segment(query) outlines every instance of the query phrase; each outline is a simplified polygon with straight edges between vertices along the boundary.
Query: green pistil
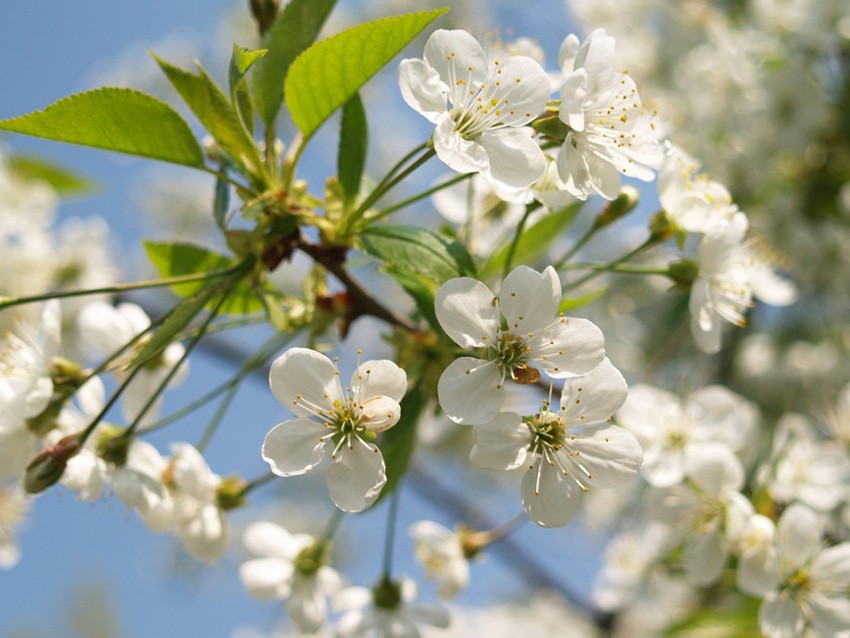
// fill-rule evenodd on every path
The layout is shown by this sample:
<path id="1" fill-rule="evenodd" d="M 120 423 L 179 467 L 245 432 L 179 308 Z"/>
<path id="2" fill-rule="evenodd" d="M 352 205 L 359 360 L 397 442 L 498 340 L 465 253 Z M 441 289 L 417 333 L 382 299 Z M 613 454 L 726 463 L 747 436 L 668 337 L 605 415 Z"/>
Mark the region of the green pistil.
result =
<path id="1" fill-rule="evenodd" d="M 521 337 L 514 336 L 511 332 L 503 332 L 498 335 L 496 343 L 490 349 L 491 356 L 496 360 L 500 372 L 503 376 L 513 378 L 514 374 L 514 370 L 525 367 L 528 356 L 529 348 Z"/>
<path id="2" fill-rule="evenodd" d="M 542 412 L 524 421 L 534 437 L 530 447 L 531 451 L 536 451 L 544 447 L 554 450 L 558 450 L 564 447 L 566 436 L 566 429 L 562 420 L 556 415 L 550 412 Z"/>

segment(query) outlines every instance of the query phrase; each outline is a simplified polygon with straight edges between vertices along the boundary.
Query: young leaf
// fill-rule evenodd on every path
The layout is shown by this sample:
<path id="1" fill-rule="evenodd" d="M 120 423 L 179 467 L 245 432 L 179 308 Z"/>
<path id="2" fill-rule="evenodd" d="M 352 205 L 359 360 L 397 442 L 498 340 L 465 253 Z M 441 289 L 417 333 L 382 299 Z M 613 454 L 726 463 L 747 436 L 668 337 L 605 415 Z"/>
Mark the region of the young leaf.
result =
<path id="1" fill-rule="evenodd" d="M 197 75 L 173 65 L 154 55 L 153 56 L 171 83 L 198 119 L 221 146 L 234 160 L 256 171 L 262 164 L 256 145 L 238 116 L 228 97 L 222 90 L 206 73 L 199 64 L 199 74 Z"/>
<path id="2" fill-rule="evenodd" d="M 392 492 L 407 471 L 415 448 L 417 425 L 426 404 L 426 400 L 418 386 L 414 386 L 403 398 L 400 404 L 401 410 L 401 416 L 399 422 L 382 435 L 381 447 L 386 469 L 387 481 L 377 503 Z"/>
<path id="3" fill-rule="evenodd" d="M 437 10 L 412 13 L 380 19 L 356 26 L 315 44 L 301 54 L 290 66 L 284 86 L 286 104 L 296 125 L 306 137 L 310 137 L 335 110 L 341 107 L 376 73 L 384 66 L 425 27 L 438 16 L 446 12 L 445 8 Z"/>
<path id="4" fill-rule="evenodd" d="M 576 202 L 558 211 L 544 215 L 536 223 L 525 229 L 517 244 L 513 259 L 513 264 L 529 263 L 540 257 L 573 221 L 581 209 L 583 202 Z M 488 258 L 481 268 L 482 275 L 485 276 L 501 272 L 510 250 L 510 240 L 509 242 Z"/>
<path id="5" fill-rule="evenodd" d="M 213 210 L 214 219 L 218 228 L 223 231 L 227 231 L 228 214 L 230 203 L 230 186 L 227 181 L 220 176 L 217 178 L 214 191 Z"/>
<path id="6" fill-rule="evenodd" d="M 572 298 L 570 297 L 565 297 L 560 304 L 558 310 L 564 313 L 570 312 L 593 303 L 599 299 L 608 291 L 609 287 L 607 285 L 599 288 L 579 297 Z"/>
<path id="7" fill-rule="evenodd" d="M 97 189 L 94 183 L 67 168 L 32 155 L 16 155 L 8 159 L 8 165 L 14 173 L 26 180 L 38 180 L 46 182 L 61 196 L 68 195 L 86 195 Z"/>
<path id="8" fill-rule="evenodd" d="M 199 290 L 192 296 L 182 302 L 170 312 L 159 328 L 127 367 L 132 368 L 142 365 L 160 354 L 175 338 L 203 309 L 222 290 L 218 282 L 214 282 Z"/>
<path id="9" fill-rule="evenodd" d="M 232 95 L 239 83 L 240 83 L 254 63 L 268 53 L 268 49 L 251 50 L 241 47 L 234 42 L 232 55 L 229 67 L 229 89 Z"/>
<path id="10" fill-rule="evenodd" d="M 149 259 L 162 277 L 171 277 L 180 275 L 218 272 L 231 269 L 236 266 L 236 262 L 229 257 L 200 246 L 186 243 L 151 241 L 143 241 Z M 264 306 L 262 299 L 243 279 L 235 287 L 221 308 L 223 314 L 246 314 L 262 310 Z M 205 280 L 175 285 L 171 287 L 176 294 L 183 297 L 191 296 L 209 284 Z"/>
<path id="11" fill-rule="evenodd" d="M 40 111 L 0 121 L 0 129 L 32 136 L 124 153 L 194 167 L 204 167 L 203 153 L 188 125 L 172 107 L 149 95 L 128 89 L 105 87 L 68 96 Z"/>
<path id="12" fill-rule="evenodd" d="M 263 46 L 267 48 L 268 54 L 257 62 L 251 80 L 258 113 L 267 128 L 273 125 L 284 99 L 284 80 L 291 64 L 301 52 L 314 42 L 335 3 L 335 0 L 291 0 L 278 16 L 263 38 Z"/>
<path id="13" fill-rule="evenodd" d="M 358 194 L 365 164 L 368 142 L 368 125 L 364 108 L 359 94 L 355 94 L 345 105 L 342 112 L 338 158 L 338 174 L 346 205 L 354 201 Z"/>
<path id="14" fill-rule="evenodd" d="M 452 277 L 475 276 L 475 267 L 465 248 L 459 243 L 448 240 L 430 231 L 421 228 L 398 225 L 382 225 L 369 227 L 359 237 L 361 247 L 364 252 L 383 261 L 385 265 L 409 272 L 418 273 L 431 279 L 439 285 Z"/>

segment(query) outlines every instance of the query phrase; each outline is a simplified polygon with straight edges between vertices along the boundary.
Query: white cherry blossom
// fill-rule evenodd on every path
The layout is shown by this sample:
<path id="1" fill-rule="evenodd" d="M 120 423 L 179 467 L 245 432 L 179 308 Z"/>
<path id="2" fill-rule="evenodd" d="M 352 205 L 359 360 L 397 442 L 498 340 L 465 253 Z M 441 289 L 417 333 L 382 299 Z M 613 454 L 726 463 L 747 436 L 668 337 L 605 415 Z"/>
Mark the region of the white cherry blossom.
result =
<path id="1" fill-rule="evenodd" d="M 565 78 L 560 93 L 559 118 L 570 128 L 557 158 L 559 173 L 568 190 L 576 197 L 586 199 L 589 195 L 598 194 L 610 200 L 617 198 L 620 186 L 620 173 L 646 181 L 654 179 L 654 169 L 661 163 L 663 156 L 662 146 L 657 141 L 652 120 L 644 111 L 634 82 L 628 74 L 614 70 L 615 39 L 598 28 L 582 44 L 574 34 L 566 37 L 559 51 L 559 61 Z"/>
<path id="2" fill-rule="evenodd" d="M 483 282 L 467 277 L 451 279 L 440 288 L 436 297 L 436 314 L 441 326 L 452 340 L 464 349 L 481 348 L 482 357 L 463 356 L 457 359 L 443 372 L 438 384 L 438 399 L 445 413 L 456 422 L 467 424 L 484 423 L 495 417 L 504 402 L 504 385 L 507 379 L 529 384 L 540 378 L 539 368 L 552 378 L 564 378 L 587 373 L 602 361 L 604 354 L 604 338 L 598 327 L 588 320 L 559 315 L 558 308 L 561 301 L 561 285 L 555 270 L 550 266 L 541 273 L 520 265 L 505 278 L 498 298 Z M 507 326 L 502 328 L 502 316 Z"/>
<path id="3" fill-rule="evenodd" d="M 415 557 L 424 566 L 427 579 L 438 581 L 438 592 L 441 598 L 450 599 L 454 597 L 468 585 L 470 572 L 469 565 L 459 533 L 449 529 L 435 522 L 426 520 L 417 522 L 409 528 L 409 532 L 415 543 Z"/>
<path id="4" fill-rule="evenodd" d="M 395 425 L 401 416 L 399 403 L 407 390 L 406 373 L 389 360 L 372 360 L 359 364 L 352 377 L 350 387 L 343 389 L 335 363 L 316 351 L 303 348 L 291 348 L 273 363 L 270 374 L 270 386 L 275 397 L 297 417 L 279 424 L 265 436 L 262 454 L 274 473 L 284 477 L 302 475 L 322 465 L 327 471 L 327 483 L 330 495 L 335 504 L 344 511 L 362 511 L 376 500 L 386 482 L 385 466 L 379 448 L 372 442 L 377 434 Z M 322 463 L 329 451 L 330 462 Z"/>
<path id="5" fill-rule="evenodd" d="M 746 216 L 738 211 L 727 226 L 710 230 L 703 237 L 698 247 L 697 262 L 699 274 L 692 284 L 689 305 L 692 335 L 699 349 L 710 354 L 718 352 L 721 348 L 722 319 L 741 328 L 746 325 L 745 313 L 755 297 L 768 304 L 780 306 L 792 303 L 796 296 L 795 286 L 776 275 L 771 258 L 756 241 L 746 239 L 748 224 Z"/>
<path id="6" fill-rule="evenodd" d="M 17 484 L 4 484 L 0 483 L 0 569 L 9 569 L 18 563 L 20 552 L 16 537 L 16 529 L 26 516 L 29 505 L 29 500 Z"/>
<path id="7" fill-rule="evenodd" d="M 617 414 L 617 421 L 637 437 L 644 449 L 644 461 L 640 471 L 649 483 L 657 487 L 668 487 L 682 481 L 694 455 L 707 442 L 720 442 L 739 454 L 752 442 L 759 420 L 757 408 L 723 386 L 713 385 L 696 390 L 682 399 L 671 393 L 648 385 L 638 384 L 630 389 L 629 395 Z"/>
<path id="8" fill-rule="evenodd" d="M 249 526 L 244 533 L 243 540 L 247 549 L 257 557 L 242 564 L 239 571 L 243 584 L 251 595 L 262 600 L 285 599 L 289 617 L 302 633 L 315 633 L 323 627 L 327 618 L 327 598 L 336 594 L 342 588 L 342 579 L 337 571 L 325 564 L 328 545 L 307 534 L 292 534 L 279 525 L 264 521 L 260 521 Z"/>
<path id="9" fill-rule="evenodd" d="M 409 105 L 436 125 L 433 137 L 434 148 L 439 158 L 451 168 L 461 173 L 479 172 L 496 186 L 509 189 L 526 187 L 538 179 L 544 171 L 545 163 L 543 152 L 532 137 L 532 130 L 526 126 L 545 108 L 550 91 L 547 74 L 534 59 L 522 56 L 497 57 L 489 60 L 479 42 L 464 30 L 437 30 L 429 37 L 424 49 L 424 59 L 406 59 L 399 66 L 399 79 L 402 95 Z"/>
<path id="10" fill-rule="evenodd" d="M 620 486 L 635 478 L 643 456 L 641 448 L 634 436 L 624 428 L 611 424 L 611 417 L 622 404 L 628 391 L 625 380 L 608 360 L 604 359 L 590 374 L 566 380 L 560 399 L 560 410 L 551 412 L 546 404 L 539 413 L 526 418 L 514 413 L 501 414 L 489 423 L 474 427 L 475 444 L 471 453 L 471 460 L 481 467 L 500 470 L 512 470 L 526 465 L 521 487 L 523 507 L 533 521 L 544 527 L 560 527 L 567 523 L 578 507 L 580 492 L 586 492 L 593 487 L 607 488 Z"/>

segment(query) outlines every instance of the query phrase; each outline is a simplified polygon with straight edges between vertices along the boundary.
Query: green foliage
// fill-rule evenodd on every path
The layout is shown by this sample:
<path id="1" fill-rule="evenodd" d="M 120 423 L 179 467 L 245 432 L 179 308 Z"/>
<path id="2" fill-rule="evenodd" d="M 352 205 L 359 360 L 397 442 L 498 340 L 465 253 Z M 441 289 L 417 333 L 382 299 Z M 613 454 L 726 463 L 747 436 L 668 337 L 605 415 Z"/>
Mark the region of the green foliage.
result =
<path id="1" fill-rule="evenodd" d="M 466 276 L 475 276 L 475 267 L 470 256 L 463 245 L 458 242 L 449 240 L 426 229 L 401 225 L 380 225 L 367 228 L 360 236 L 360 246 L 364 252 L 383 261 L 387 266 L 422 275 L 440 284 L 453 277 Z"/>
<path id="2" fill-rule="evenodd" d="M 565 297 L 559 306 L 559 312 L 567 313 L 591 304 L 603 297 L 610 287 L 606 285 L 579 297 Z"/>
<path id="3" fill-rule="evenodd" d="M 267 49 L 253 50 L 245 49 L 234 43 L 231 61 L 229 67 L 229 88 L 232 102 L 237 110 L 239 117 L 249 133 L 253 136 L 254 126 L 254 106 L 245 76 L 254 63 L 267 53 Z"/>
<path id="4" fill-rule="evenodd" d="M 93 182 L 77 174 L 68 168 L 31 155 L 16 155 L 8 159 L 8 164 L 12 171 L 24 180 L 39 180 L 47 183 L 61 196 L 85 195 L 93 192 L 96 188 Z"/>
<path id="5" fill-rule="evenodd" d="M 301 54 L 291 65 L 284 86 L 286 104 L 296 125 L 306 137 L 310 137 L 333 112 L 347 103 L 362 86 L 433 20 L 448 9 L 439 9 L 384 18 L 356 26 L 315 44 Z"/>
<path id="6" fill-rule="evenodd" d="M 758 626 L 758 612 L 761 602 L 758 598 L 742 597 L 740 601 L 729 607 L 721 609 L 713 608 L 703 608 L 696 611 L 685 620 L 675 625 L 666 632 L 665 636 L 683 638 L 748 638 L 761 635 Z"/>
<path id="7" fill-rule="evenodd" d="M 124 88 L 101 88 L 68 96 L 42 110 L 18 117 L 0 121 L 0 130 L 113 151 L 194 167 L 204 167 L 203 154 L 187 123 L 170 106 L 147 94 Z"/>
<path id="8" fill-rule="evenodd" d="M 339 180 L 347 207 L 355 200 L 359 192 L 363 172 L 365 165 L 368 143 L 368 124 L 365 111 L 359 94 L 355 93 L 343 108 L 341 123 L 338 157 L 338 170 Z"/>
<path id="9" fill-rule="evenodd" d="M 418 422 L 427 402 L 426 398 L 421 391 L 420 386 L 416 385 L 405 395 L 400 403 L 401 415 L 399 422 L 394 426 L 383 433 L 380 445 L 384 459 L 386 468 L 387 482 L 377 502 L 379 502 L 393 491 L 408 469 L 415 447 Z"/>
<path id="10" fill-rule="evenodd" d="M 164 351 L 204 308 L 207 304 L 211 303 L 221 290 L 219 282 L 207 283 L 206 287 L 202 288 L 182 302 L 171 311 L 151 338 L 144 345 L 133 360 L 128 364 L 127 370 L 143 365 L 156 357 Z"/>
<path id="11" fill-rule="evenodd" d="M 257 61 L 252 78 L 252 87 L 259 115 L 267 128 L 272 128 L 284 99 L 284 81 L 290 66 L 297 56 L 314 42 L 335 3 L 335 0 L 291 0 L 277 17 L 263 38 L 263 46 L 267 48 L 269 54 Z"/>
<path id="12" fill-rule="evenodd" d="M 535 223 L 524 230 L 518 241 L 513 258 L 513 264 L 530 263 L 542 256 L 551 245 L 571 224 L 581 209 L 583 202 L 576 202 L 558 211 L 547 214 L 542 217 Z M 488 276 L 502 272 L 506 260 L 510 251 L 510 241 L 504 246 L 494 252 L 481 267 L 482 276 Z"/>
<path id="13" fill-rule="evenodd" d="M 143 242 L 149 259 L 162 277 L 171 277 L 190 274 L 221 272 L 235 268 L 237 263 L 231 258 L 203 247 L 189 243 L 150 241 Z M 246 314 L 263 310 L 265 306 L 260 295 L 243 280 L 238 283 L 221 308 L 221 313 L 232 314 Z M 178 284 L 171 287 L 176 294 L 182 297 L 189 297 L 207 286 L 208 282 L 204 280 Z"/>
<path id="14" fill-rule="evenodd" d="M 256 145 L 237 114 L 227 95 L 222 90 L 199 64 L 199 74 L 197 75 L 173 65 L 154 55 L 153 56 L 171 83 L 198 119 L 225 151 L 238 163 L 253 171 L 259 170 L 262 164 Z"/>

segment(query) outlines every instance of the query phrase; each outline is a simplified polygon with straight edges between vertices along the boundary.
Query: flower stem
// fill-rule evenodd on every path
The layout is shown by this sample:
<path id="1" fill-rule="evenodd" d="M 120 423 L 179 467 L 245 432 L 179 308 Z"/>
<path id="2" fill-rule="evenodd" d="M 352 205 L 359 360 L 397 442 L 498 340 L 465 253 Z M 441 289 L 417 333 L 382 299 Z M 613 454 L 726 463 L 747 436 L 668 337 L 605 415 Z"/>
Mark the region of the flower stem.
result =
<path id="1" fill-rule="evenodd" d="M 456 176 L 403 201 L 388 207 L 379 211 L 373 216 L 369 216 L 369 222 L 377 221 L 396 211 L 444 189 L 466 180 L 473 176 L 475 173 L 467 173 Z"/>
<path id="2" fill-rule="evenodd" d="M 270 471 L 246 483 L 241 493 L 243 497 L 253 490 L 264 485 L 274 479 L 278 475 L 276 475 Z"/>
<path id="3" fill-rule="evenodd" d="M 641 253 L 655 245 L 662 239 L 653 234 L 637 247 L 618 258 L 604 265 L 568 284 L 563 287 L 563 293 L 572 290 L 597 277 L 603 272 L 616 271 L 616 269 L 622 267 L 624 263 Z M 660 273 L 650 273 L 654 275 Z M 617 272 L 624 272 L 620 270 Z"/>
<path id="4" fill-rule="evenodd" d="M 320 537 L 320 541 L 327 542 L 332 540 L 341 522 L 343 515 L 343 511 L 335 507 L 333 512 Z"/>
<path id="5" fill-rule="evenodd" d="M 515 255 L 519 242 L 521 236 L 525 228 L 525 226 L 531 214 L 541 206 L 540 202 L 535 201 L 527 205 L 524 213 L 518 224 L 506 257 L 503 272 L 503 280 L 510 273 Z"/>
<path id="6" fill-rule="evenodd" d="M 388 511 L 383 561 L 382 579 L 391 579 L 391 574 L 394 544 L 398 513 L 398 506 L 401 488 L 401 482 L 398 482 L 390 496 L 390 502 Z"/>
<path id="7" fill-rule="evenodd" d="M 192 282 L 204 281 L 226 276 L 236 271 L 241 265 L 227 270 L 204 273 L 183 275 L 160 279 L 96 288 L 66 291 L 59 291 L 26 297 L 10 298 L 0 298 L 0 311 L 10 307 L 53 299 L 58 299 L 71 297 L 124 292 L 134 290 L 163 287 Z"/>

